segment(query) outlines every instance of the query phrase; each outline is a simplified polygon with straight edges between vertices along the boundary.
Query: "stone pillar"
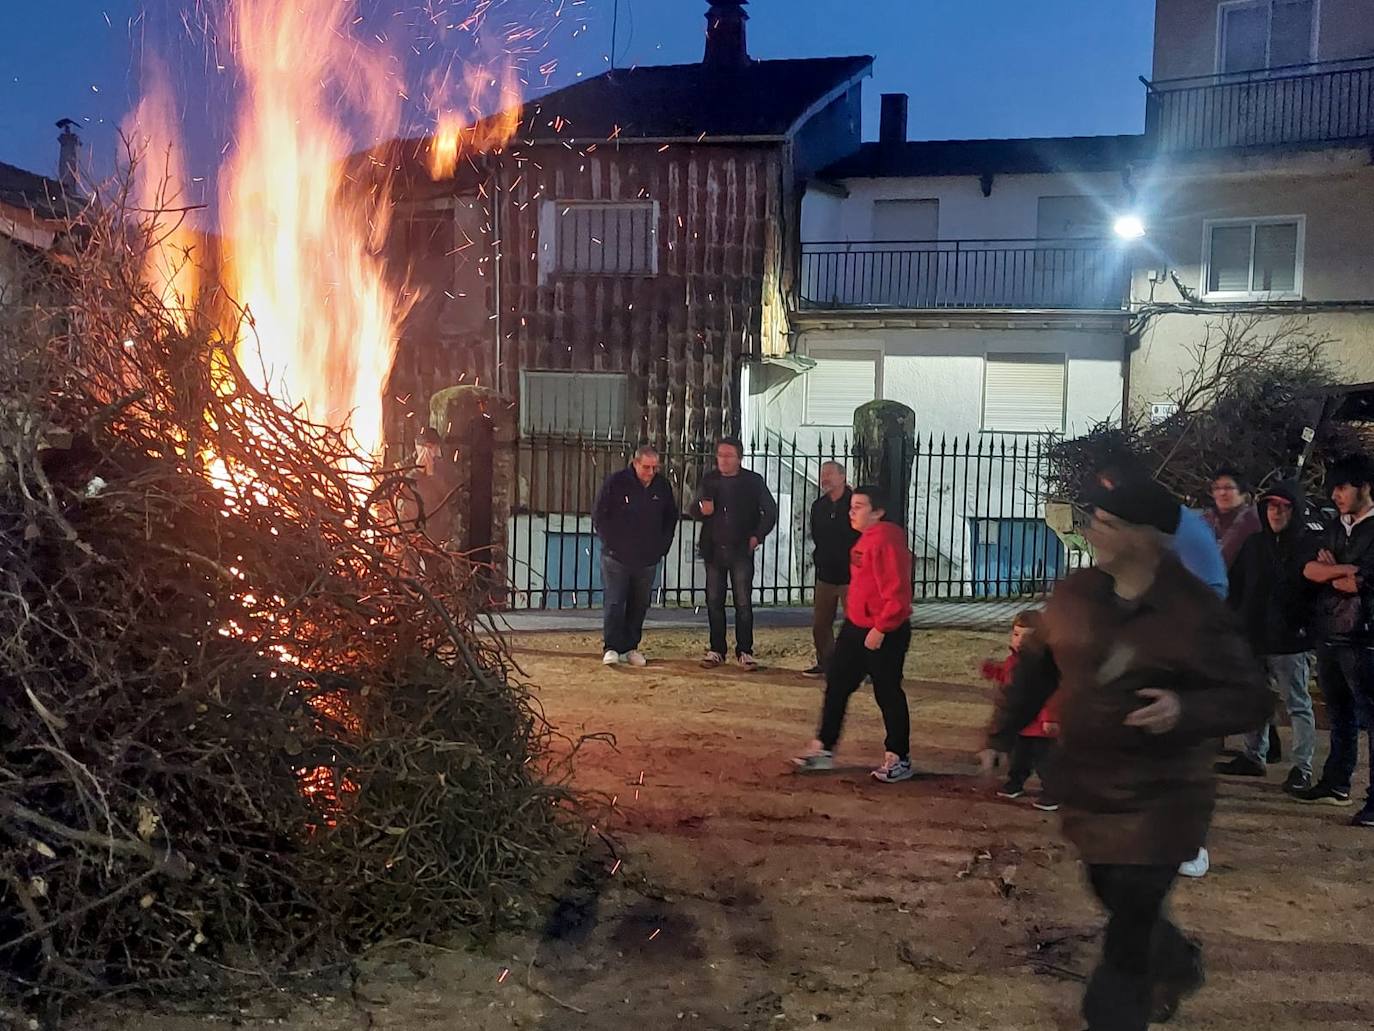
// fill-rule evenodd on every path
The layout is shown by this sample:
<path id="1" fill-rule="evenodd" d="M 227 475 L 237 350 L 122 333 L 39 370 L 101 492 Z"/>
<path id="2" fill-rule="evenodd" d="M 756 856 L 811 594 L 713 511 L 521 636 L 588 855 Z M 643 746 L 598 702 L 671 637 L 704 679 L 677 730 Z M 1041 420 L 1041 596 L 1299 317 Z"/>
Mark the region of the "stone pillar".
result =
<path id="1" fill-rule="evenodd" d="M 876 400 L 856 409 L 853 422 L 856 460 L 853 483 L 857 484 L 877 484 L 889 498 L 891 507 L 887 514 L 888 520 L 903 525 L 907 522 L 912 474 L 916 448 L 915 433 L 916 416 L 912 409 L 896 401 Z"/>
<path id="2" fill-rule="evenodd" d="M 450 547 L 491 568 L 491 603 L 504 606 L 506 600 L 508 527 L 517 489 L 515 463 L 518 428 L 515 408 L 510 399 L 492 389 L 475 386 L 455 386 L 435 392 L 430 401 L 430 423 L 443 440 L 445 453 L 453 462 L 457 484 L 449 503 L 451 527 Z"/>

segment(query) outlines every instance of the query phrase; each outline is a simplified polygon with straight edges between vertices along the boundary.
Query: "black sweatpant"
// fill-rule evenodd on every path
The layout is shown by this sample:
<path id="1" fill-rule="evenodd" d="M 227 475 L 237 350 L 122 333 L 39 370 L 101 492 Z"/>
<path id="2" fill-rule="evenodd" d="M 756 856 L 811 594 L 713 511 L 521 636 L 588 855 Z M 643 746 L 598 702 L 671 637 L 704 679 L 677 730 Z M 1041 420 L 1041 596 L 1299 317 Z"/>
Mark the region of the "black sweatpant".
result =
<path id="1" fill-rule="evenodd" d="M 827 682 L 818 737 L 823 748 L 833 751 L 839 739 L 849 699 L 867 676 L 872 678 L 875 697 L 883 716 L 886 734 L 885 749 L 902 758 L 909 758 L 909 708 L 902 684 L 903 668 L 911 637 L 910 624 L 904 624 L 886 635 L 880 648 L 871 652 L 864 643 L 870 628 L 860 627 L 847 619 L 841 628 L 826 674 Z"/>
<path id="2" fill-rule="evenodd" d="M 1165 901 L 1178 875 L 1178 866 L 1088 865 L 1091 887 L 1109 914 L 1102 957 L 1087 986 L 1082 1011 L 1091 1031 L 1148 1031 L 1156 985 L 1186 983 L 1196 963 L 1198 949 L 1167 919 Z"/>
<path id="3" fill-rule="evenodd" d="M 1017 738 L 1010 755 L 1009 762 L 1008 782 L 1022 788 L 1033 772 L 1039 777 L 1043 788 L 1045 781 L 1045 767 L 1054 744 L 1054 739 L 1022 735 Z"/>

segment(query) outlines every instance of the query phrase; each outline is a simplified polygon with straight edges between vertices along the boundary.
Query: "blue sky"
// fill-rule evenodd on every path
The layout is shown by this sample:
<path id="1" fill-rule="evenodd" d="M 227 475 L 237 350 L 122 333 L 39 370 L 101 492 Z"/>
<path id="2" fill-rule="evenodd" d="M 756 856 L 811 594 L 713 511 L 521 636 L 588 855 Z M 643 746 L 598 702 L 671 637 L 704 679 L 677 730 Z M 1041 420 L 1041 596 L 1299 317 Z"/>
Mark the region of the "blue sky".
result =
<path id="1" fill-rule="evenodd" d="M 928 139 L 1133 132 L 1143 128 L 1143 89 L 1136 76 L 1149 74 L 1154 0 L 751 0 L 750 51 L 757 59 L 870 53 L 877 58 L 874 78 L 867 83 L 866 135 L 875 136 L 877 96 L 883 91 L 911 94 L 911 137 Z M 0 46 L 0 160 L 46 173 L 54 170 L 56 120 L 67 116 L 82 122 L 92 164 L 100 173 L 111 169 L 117 147 L 116 127 L 138 96 L 140 55 L 149 48 L 168 60 L 182 103 L 193 173 L 209 177 L 227 137 L 226 77 L 208 57 L 204 31 L 196 26 L 224 0 L 7 0 Z M 608 69 L 616 0 L 490 0 L 486 32 L 492 38 L 509 26 L 533 25 L 538 52 L 525 61 L 531 93 Z M 692 62 L 701 58 L 705 0 L 619 0 L 617 60 L 620 65 Z M 480 0 L 336 0 L 356 8 L 368 32 L 379 31 L 404 53 L 435 24 L 451 23 Z M 406 73 L 415 82 L 435 63 L 463 57 L 452 41 L 471 38 L 451 35 L 418 47 Z M 424 113 L 413 111 L 409 128 L 422 127 Z M 547 77 L 538 69 L 557 61 Z"/>

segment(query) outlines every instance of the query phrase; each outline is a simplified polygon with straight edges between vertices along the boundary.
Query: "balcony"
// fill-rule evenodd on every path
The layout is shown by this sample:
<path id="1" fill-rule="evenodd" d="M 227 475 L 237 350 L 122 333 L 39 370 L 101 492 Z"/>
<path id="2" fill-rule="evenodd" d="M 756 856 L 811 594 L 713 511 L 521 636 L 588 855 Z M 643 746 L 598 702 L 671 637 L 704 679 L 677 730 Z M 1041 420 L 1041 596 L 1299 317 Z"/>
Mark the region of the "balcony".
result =
<path id="1" fill-rule="evenodd" d="M 800 306 L 804 309 L 1012 309 L 1121 310 L 1127 297 L 1127 275 L 1122 244 L 1106 240 L 979 240 L 887 242 L 820 242 L 803 244 Z"/>
<path id="2" fill-rule="evenodd" d="M 1362 141 L 1374 136 L 1374 56 L 1358 59 L 1148 83 L 1146 135 L 1159 155 L 1234 148 L 1310 145 Z"/>

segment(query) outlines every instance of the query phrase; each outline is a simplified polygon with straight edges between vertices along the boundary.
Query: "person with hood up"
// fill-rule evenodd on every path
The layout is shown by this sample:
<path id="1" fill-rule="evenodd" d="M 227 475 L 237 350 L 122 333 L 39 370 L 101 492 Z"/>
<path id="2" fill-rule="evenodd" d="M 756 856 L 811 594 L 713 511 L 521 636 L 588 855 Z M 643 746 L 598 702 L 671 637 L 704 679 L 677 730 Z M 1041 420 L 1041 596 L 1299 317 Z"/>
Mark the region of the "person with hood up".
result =
<path id="1" fill-rule="evenodd" d="M 1319 543 L 1306 526 L 1303 494 L 1296 482 L 1279 482 L 1260 495 L 1257 507 L 1262 530 L 1246 538 L 1230 568 L 1228 601 L 1239 616 L 1252 647 L 1266 667 L 1271 686 L 1285 703 L 1293 726 L 1292 767 L 1283 786 L 1291 793 L 1311 788 L 1316 734 L 1312 700 L 1308 686 L 1308 652 L 1314 645 L 1310 632 L 1316 588 L 1304 576 L 1305 565 L 1317 557 Z M 1240 755 L 1216 766 L 1218 773 L 1234 776 L 1264 777 L 1267 757 L 1270 749 L 1267 731 L 1245 737 Z"/>
<path id="2" fill-rule="evenodd" d="M 1149 1022 L 1168 1020 L 1182 999 L 1202 985 L 1201 951 L 1166 917 L 1166 900 L 1184 862 L 1195 856 L 1206 837 L 1215 805 L 1214 742 L 1219 735 L 1251 732 L 1263 726 L 1273 704 L 1262 671 L 1227 604 L 1184 568 L 1168 544 L 1180 521 L 1179 501 L 1154 480 L 1140 477 L 1089 490 L 1083 502 L 1092 517 L 1086 532 L 1098 565 L 1073 574 L 1057 586 L 1042 614 L 1042 631 L 1025 646 L 1012 683 L 999 701 L 981 760 L 990 773 L 1057 690 L 1060 694 L 1059 744 L 1050 762 L 1049 786 L 1060 803 L 1063 833 L 1079 851 L 1092 888 L 1109 915 L 1102 957 L 1086 988 L 1082 1007 L 1090 1031 L 1146 1031 Z"/>

